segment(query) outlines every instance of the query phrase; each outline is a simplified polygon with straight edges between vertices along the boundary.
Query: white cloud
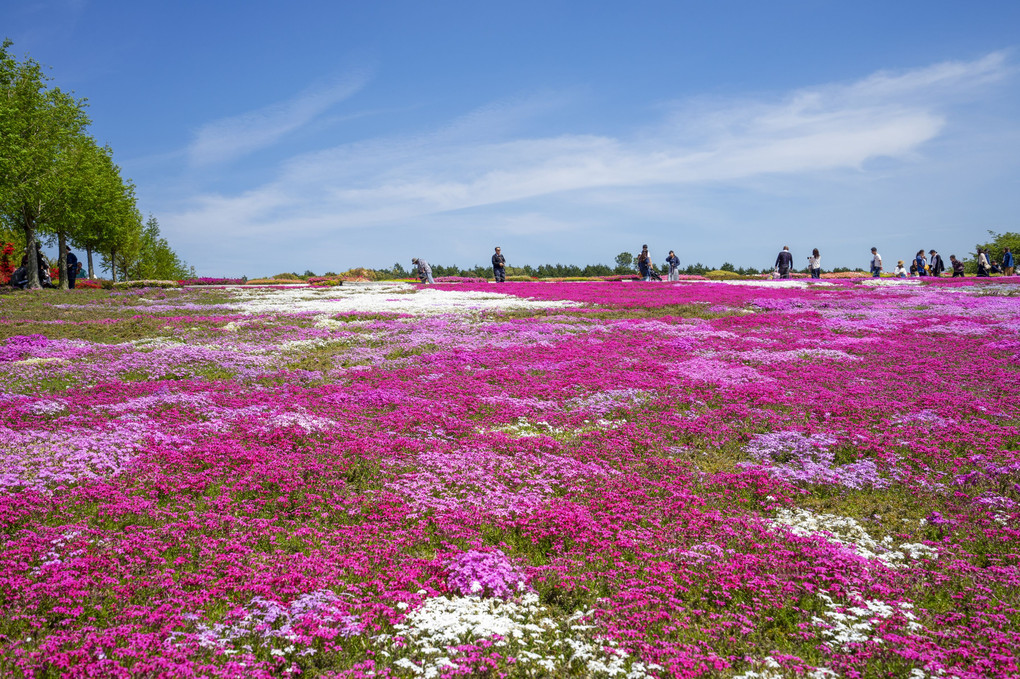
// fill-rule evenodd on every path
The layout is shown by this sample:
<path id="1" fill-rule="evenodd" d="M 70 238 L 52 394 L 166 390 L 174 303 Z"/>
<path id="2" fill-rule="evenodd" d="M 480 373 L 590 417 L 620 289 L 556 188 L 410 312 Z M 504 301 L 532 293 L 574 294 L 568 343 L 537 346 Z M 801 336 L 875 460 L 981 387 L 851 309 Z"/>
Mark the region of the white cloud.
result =
<path id="1" fill-rule="evenodd" d="M 292 100 L 272 105 L 259 110 L 209 123 L 200 129 L 188 149 L 189 160 L 195 165 L 205 165 L 227 162 L 276 143 L 286 135 L 313 121 L 338 103 L 352 96 L 364 85 L 366 78 L 364 74 L 356 74 L 338 82 L 306 91 Z"/>
<path id="2" fill-rule="evenodd" d="M 945 133 L 953 106 L 971 96 L 977 87 L 1005 77 L 1011 70 L 1003 53 L 996 53 L 971 62 L 950 62 L 899 73 L 880 72 L 858 81 L 806 88 L 773 99 L 690 101 L 670 109 L 660 123 L 614 136 L 567 134 L 545 137 L 507 138 L 515 116 L 539 115 L 548 108 L 543 101 L 486 106 L 430 134 L 369 140 L 293 157 L 282 166 L 275 181 L 234 195 L 198 196 L 190 207 L 164 220 L 178 233 L 191 229 L 230 239 L 236 234 L 284 233 L 307 236 L 387 224 L 404 225 L 438 214 L 467 210 L 491 209 L 489 224 L 503 225 L 503 232 L 525 234 L 543 229 L 576 229 L 576 221 L 550 216 L 538 219 L 534 201 L 591 191 L 594 203 L 644 187 L 694 187 L 713 183 L 735 185 L 768 176 L 810 177 L 837 170 L 863 171 L 876 159 L 911 161 L 921 157 L 926 143 Z M 274 141 L 358 89 L 350 86 L 308 95 L 273 109 L 207 126 L 192 148 L 192 158 L 207 161 L 232 157 Z M 486 135 L 490 119 L 496 132 Z"/>

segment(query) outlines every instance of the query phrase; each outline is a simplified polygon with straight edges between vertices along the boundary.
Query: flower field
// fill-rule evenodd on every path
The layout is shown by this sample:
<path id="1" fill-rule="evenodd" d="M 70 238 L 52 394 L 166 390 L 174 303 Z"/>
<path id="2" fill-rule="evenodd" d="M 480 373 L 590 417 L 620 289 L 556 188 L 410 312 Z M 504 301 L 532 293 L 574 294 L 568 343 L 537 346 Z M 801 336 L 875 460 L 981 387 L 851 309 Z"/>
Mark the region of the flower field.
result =
<path id="1" fill-rule="evenodd" d="M 871 280 L 643 283 L 453 283 L 426 288 L 408 284 L 276 289 L 267 287 L 52 291 L 0 296 L 0 676 L 430 677 L 1008 677 L 1020 673 L 1020 278 L 911 281 Z"/>

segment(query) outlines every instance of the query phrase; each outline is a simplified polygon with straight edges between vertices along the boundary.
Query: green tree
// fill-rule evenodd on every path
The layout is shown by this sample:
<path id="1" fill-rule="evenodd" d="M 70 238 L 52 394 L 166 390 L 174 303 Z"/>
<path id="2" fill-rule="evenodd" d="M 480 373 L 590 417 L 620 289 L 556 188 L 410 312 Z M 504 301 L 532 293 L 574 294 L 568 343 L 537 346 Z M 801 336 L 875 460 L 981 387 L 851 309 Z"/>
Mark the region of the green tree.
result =
<path id="1" fill-rule="evenodd" d="M 624 274 L 633 273 L 635 269 L 634 264 L 635 258 L 630 252 L 622 252 L 615 257 L 615 273 L 620 274 Z"/>
<path id="2" fill-rule="evenodd" d="M 161 236 L 158 220 L 151 214 L 139 234 L 136 259 L 125 270 L 125 275 L 130 279 L 180 280 L 185 278 L 194 277 L 194 270 L 186 265 L 170 247 L 166 239 Z M 305 275 L 314 276 L 310 271 Z"/>
<path id="3" fill-rule="evenodd" d="M 1020 251 L 1020 233 L 1012 232 L 998 233 L 988 230 L 990 241 L 983 244 L 976 244 L 974 252 L 970 253 L 970 260 L 965 265 L 970 273 L 977 272 L 977 250 L 982 249 L 986 251 L 990 262 L 1001 262 L 1005 248 L 1009 248 L 1015 259 Z"/>
<path id="4" fill-rule="evenodd" d="M 75 150 L 83 137 L 89 120 L 84 111 L 85 103 L 56 88 L 48 89 L 40 64 L 28 58 L 20 62 L 10 53 L 11 41 L 5 40 L 0 48 L 0 211 L 3 215 L 3 222 L 20 229 L 26 252 L 35 252 L 40 234 L 50 235 L 55 233 L 54 217 L 65 211 L 64 202 L 68 198 L 69 179 L 68 168 L 73 167 Z M 36 258 L 29 256 L 27 264 L 30 288 L 41 288 Z"/>
<path id="5" fill-rule="evenodd" d="M 115 274 L 116 268 L 109 264 L 121 265 L 131 263 L 125 261 L 125 254 L 131 250 L 123 245 L 132 243 L 141 236 L 141 214 L 137 211 L 134 184 L 122 178 L 120 168 L 113 162 L 111 149 L 93 144 L 88 150 L 87 159 L 80 174 L 81 187 L 77 197 L 75 213 L 68 220 L 74 224 L 71 240 L 86 251 L 89 278 L 95 276 L 94 254 L 101 253 L 107 257 L 105 267 Z"/>

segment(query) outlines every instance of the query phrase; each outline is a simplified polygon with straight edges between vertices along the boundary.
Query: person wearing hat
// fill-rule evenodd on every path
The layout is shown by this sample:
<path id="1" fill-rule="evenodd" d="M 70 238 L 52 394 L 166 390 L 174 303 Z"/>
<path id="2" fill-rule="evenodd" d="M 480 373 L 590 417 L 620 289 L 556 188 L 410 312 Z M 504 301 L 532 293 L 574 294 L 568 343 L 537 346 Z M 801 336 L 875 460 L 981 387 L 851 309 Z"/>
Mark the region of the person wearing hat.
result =
<path id="1" fill-rule="evenodd" d="M 422 258 L 412 258 L 412 264 L 416 265 L 419 278 L 423 284 L 434 284 L 433 276 L 431 268 L 428 262 Z"/>
<path id="2" fill-rule="evenodd" d="M 895 269 L 894 270 L 894 276 L 901 278 L 907 278 L 907 272 L 904 266 L 904 260 L 899 260 Z"/>
<path id="3" fill-rule="evenodd" d="M 931 276 L 938 277 L 945 271 L 944 263 L 941 257 L 934 248 L 929 251 L 929 273 Z"/>

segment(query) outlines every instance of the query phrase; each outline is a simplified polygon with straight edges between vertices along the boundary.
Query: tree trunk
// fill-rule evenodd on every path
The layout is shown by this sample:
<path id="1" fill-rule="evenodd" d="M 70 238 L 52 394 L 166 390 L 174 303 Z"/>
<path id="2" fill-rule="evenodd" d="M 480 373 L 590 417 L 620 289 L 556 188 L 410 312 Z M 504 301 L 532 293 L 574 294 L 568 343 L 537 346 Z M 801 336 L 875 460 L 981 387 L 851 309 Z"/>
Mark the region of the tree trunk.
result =
<path id="1" fill-rule="evenodd" d="M 30 289 L 41 289 L 40 272 L 38 266 L 37 249 L 38 245 L 35 232 L 35 221 L 30 209 L 26 206 L 22 208 L 22 225 L 25 237 L 26 257 L 26 266 L 28 277 L 28 283 L 27 287 Z"/>
<path id="2" fill-rule="evenodd" d="M 67 269 L 66 237 L 64 230 L 58 231 L 58 258 L 59 280 L 59 288 L 62 290 L 69 290 L 69 280 Z"/>
<path id="3" fill-rule="evenodd" d="M 117 282 L 116 271 L 116 248 L 111 249 L 110 261 L 111 273 L 111 282 Z"/>
<path id="4" fill-rule="evenodd" d="M 91 280 L 95 279 L 95 275 L 94 271 L 92 249 L 90 245 L 86 245 L 85 249 L 87 254 L 88 274 L 88 278 Z"/>

